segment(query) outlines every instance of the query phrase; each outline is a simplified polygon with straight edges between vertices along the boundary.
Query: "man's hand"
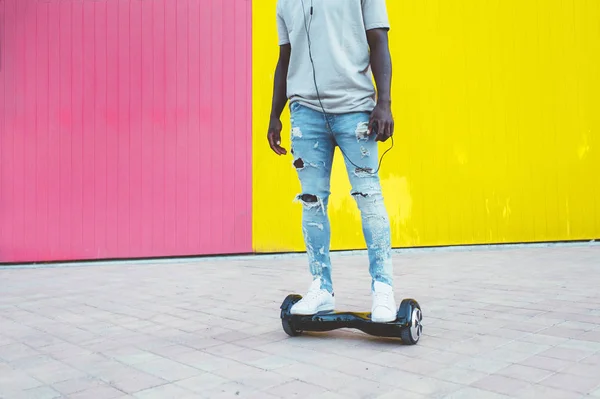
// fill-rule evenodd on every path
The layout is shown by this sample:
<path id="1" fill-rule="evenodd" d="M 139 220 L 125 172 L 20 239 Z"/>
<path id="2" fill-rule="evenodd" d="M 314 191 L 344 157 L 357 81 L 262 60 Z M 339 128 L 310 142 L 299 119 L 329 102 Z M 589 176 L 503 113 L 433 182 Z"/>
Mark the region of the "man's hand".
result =
<path id="1" fill-rule="evenodd" d="M 394 122 L 390 105 L 378 103 L 377 105 L 371 114 L 369 124 L 369 135 L 375 129 L 377 133 L 376 141 L 380 141 L 384 142 L 390 138 L 393 134 L 394 130 Z"/>
<path id="2" fill-rule="evenodd" d="M 280 120 L 276 118 L 271 118 L 270 120 L 268 132 L 267 136 L 269 144 L 271 148 L 275 153 L 279 155 L 284 155 L 288 153 L 281 145 L 281 138 L 282 124 Z"/>

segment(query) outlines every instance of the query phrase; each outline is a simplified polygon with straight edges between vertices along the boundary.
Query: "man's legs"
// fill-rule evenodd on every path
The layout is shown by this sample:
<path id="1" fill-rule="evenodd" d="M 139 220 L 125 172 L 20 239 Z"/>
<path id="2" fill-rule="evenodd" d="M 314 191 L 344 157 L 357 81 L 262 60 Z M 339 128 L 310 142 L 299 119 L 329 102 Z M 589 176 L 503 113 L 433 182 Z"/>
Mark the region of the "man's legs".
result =
<path id="1" fill-rule="evenodd" d="M 378 174 L 374 174 L 378 167 L 378 149 L 374 133 L 368 136 L 368 129 L 369 113 L 351 113 L 353 114 L 337 115 L 333 127 L 336 141 L 346 156 L 344 159 L 352 188 L 352 195 L 356 201 L 361 214 L 363 232 L 368 251 L 373 295 L 372 320 L 383 322 L 395 320 L 397 311 L 393 293 L 393 268 L 391 254 L 391 237 L 389 217 L 385 206 Z"/>
<path id="2" fill-rule="evenodd" d="M 291 136 L 293 160 L 303 190 L 297 197 L 298 201 L 302 203 L 302 229 L 311 273 L 313 277 L 313 283 L 306 296 L 291 309 L 292 314 L 312 314 L 322 311 L 334 310 L 333 290 L 331 277 L 330 244 L 330 226 L 327 209 L 330 192 L 330 180 L 334 149 L 334 142 L 331 134 L 327 131 L 325 118 L 323 114 L 297 104 L 291 104 L 291 119 L 292 131 Z"/>

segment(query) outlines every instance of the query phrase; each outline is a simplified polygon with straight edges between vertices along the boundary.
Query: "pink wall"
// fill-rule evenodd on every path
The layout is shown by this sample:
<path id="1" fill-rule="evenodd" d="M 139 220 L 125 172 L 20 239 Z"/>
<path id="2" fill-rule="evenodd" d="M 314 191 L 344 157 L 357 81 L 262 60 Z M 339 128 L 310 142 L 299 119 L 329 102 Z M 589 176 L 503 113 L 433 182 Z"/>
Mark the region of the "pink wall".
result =
<path id="1" fill-rule="evenodd" d="M 244 0 L 107 0 L 103 1 L 61 0 L 0 0 L 0 262 L 142 257 L 251 252 L 251 2 Z"/>

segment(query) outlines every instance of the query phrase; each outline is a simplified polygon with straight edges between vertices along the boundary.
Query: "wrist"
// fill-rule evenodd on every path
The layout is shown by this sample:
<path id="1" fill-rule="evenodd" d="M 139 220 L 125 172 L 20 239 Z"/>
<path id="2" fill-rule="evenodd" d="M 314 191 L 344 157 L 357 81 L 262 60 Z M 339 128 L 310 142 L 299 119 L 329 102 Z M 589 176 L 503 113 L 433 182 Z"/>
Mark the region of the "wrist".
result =
<path id="1" fill-rule="evenodd" d="M 377 105 L 383 107 L 390 108 L 391 106 L 391 98 L 387 97 L 379 97 L 377 100 Z"/>
<path id="2" fill-rule="evenodd" d="M 391 109 L 391 100 L 390 96 L 382 95 L 384 96 L 378 96 L 377 101 L 377 106 L 386 109 Z"/>

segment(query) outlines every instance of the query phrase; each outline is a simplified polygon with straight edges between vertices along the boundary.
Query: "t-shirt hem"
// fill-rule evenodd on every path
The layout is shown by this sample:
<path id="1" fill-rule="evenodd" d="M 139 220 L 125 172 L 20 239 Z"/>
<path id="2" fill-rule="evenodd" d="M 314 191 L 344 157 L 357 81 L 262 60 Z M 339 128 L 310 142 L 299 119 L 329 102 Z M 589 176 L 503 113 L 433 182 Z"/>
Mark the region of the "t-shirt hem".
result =
<path id="1" fill-rule="evenodd" d="M 327 114 L 334 115 L 339 115 L 352 113 L 363 112 L 371 113 L 374 109 L 376 105 L 375 101 L 370 101 L 352 108 L 348 107 L 338 107 L 334 109 L 328 108 L 326 104 L 323 105 Z M 289 102 L 290 108 L 293 103 L 297 103 L 310 109 L 319 112 L 323 112 L 323 108 L 321 108 L 320 104 L 314 104 L 308 101 L 301 99 L 292 97 Z"/>
<path id="2" fill-rule="evenodd" d="M 367 30 L 378 29 L 385 29 L 390 30 L 390 25 L 386 23 L 372 23 L 367 25 L 366 25 L 365 29 Z"/>

